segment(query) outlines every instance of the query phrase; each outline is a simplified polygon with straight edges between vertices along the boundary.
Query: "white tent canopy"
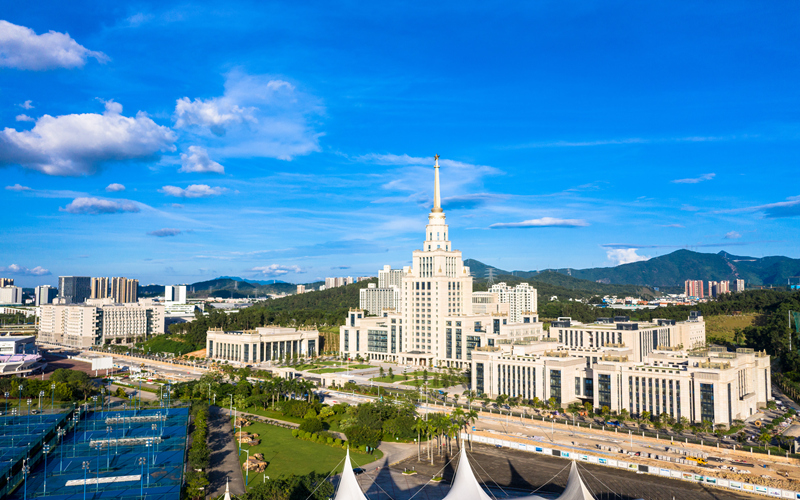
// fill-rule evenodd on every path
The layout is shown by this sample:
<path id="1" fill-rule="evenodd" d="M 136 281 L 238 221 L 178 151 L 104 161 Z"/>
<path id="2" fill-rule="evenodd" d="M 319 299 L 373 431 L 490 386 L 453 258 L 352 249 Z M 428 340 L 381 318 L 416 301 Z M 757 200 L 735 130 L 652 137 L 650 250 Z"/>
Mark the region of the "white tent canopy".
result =
<path id="1" fill-rule="evenodd" d="M 492 500 L 482 488 L 475 477 L 466 454 L 466 449 L 462 444 L 458 467 L 449 492 L 444 498 L 444 500 Z"/>
<path id="2" fill-rule="evenodd" d="M 578 471 L 576 462 L 573 460 L 565 489 L 557 499 L 558 500 L 595 500 L 583 482 L 579 472 Z M 545 500 L 541 497 L 533 494 L 532 496 L 522 497 L 515 500 Z"/>
<path id="3" fill-rule="evenodd" d="M 334 500 L 367 500 L 358 483 L 352 468 L 348 448 L 344 462 L 342 476 Z"/>

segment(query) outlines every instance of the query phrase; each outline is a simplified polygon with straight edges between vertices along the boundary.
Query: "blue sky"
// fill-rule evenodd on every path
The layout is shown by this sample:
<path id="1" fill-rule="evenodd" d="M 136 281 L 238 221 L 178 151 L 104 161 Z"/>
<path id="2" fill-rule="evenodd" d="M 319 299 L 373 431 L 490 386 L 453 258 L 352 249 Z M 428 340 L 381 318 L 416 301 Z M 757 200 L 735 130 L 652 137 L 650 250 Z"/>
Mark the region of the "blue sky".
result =
<path id="1" fill-rule="evenodd" d="M 413 249 L 420 247 L 432 195 L 432 156 L 441 154 L 443 202 L 455 247 L 469 257 L 506 269 L 607 266 L 665 254 L 680 248 L 759 256 L 799 256 L 800 191 L 798 187 L 800 46 L 797 2 L 534 2 L 516 3 L 456 2 L 292 2 L 279 3 L 69 2 L 8 3 L 0 23 L 0 211 L 0 273 L 25 286 L 57 282 L 57 275 L 126 276 L 163 284 L 199 281 L 221 275 L 308 282 L 330 276 L 375 274 L 382 265 L 407 266 Z"/>

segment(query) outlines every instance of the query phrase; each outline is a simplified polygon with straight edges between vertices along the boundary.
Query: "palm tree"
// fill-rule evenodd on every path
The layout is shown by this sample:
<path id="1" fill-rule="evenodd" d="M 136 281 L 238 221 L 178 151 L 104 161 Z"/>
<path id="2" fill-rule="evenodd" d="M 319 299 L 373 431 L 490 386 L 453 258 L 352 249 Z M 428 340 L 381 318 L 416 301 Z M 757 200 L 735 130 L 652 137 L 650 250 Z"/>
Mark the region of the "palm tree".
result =
<path id="1" fill-rule="evenodd" d="M 427 422 L 419 416 L 415 421 L 413 429 L 418 432 L 418 436 L 417 440 L 418 444 L 418 461 L 421 461 L 421 434 L 427 431 Z"/>

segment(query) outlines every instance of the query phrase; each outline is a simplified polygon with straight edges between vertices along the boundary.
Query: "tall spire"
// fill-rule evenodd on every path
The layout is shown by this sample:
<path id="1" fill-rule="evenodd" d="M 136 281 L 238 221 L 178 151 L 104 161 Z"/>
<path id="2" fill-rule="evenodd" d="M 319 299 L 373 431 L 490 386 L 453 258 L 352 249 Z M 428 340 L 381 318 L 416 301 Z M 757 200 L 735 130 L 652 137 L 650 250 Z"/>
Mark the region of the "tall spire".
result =
<path id="1" fill-rule="evenodd" d="M 439 156 L 437 153 L 435 156 L 435 173 L 434 196 L 434 204 L 432 212 L 442 212 L 441 204 L 440 189 L 439 170 L 439 166 L 438 162 Z"/>

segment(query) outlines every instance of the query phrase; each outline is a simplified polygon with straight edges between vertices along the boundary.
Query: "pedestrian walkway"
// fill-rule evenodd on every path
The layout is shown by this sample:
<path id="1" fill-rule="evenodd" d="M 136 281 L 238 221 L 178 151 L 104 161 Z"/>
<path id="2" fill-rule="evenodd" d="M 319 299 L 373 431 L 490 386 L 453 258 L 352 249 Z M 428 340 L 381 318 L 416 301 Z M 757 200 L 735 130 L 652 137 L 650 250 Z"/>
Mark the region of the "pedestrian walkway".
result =
<path id="1" fill-rule="evenodd" d="M 210 450 L 210 466 L 208 474 L 209 483 L 207 499 L 218 499 L 224 495 L 226 486 L 226 478 L 229 482 L 231 495 L 237 496 L 245 493 L 244 479 L 239 461 L 230 419 L 228 411 L 212 405 L 209 409 L 209 435 L 208 442 Z"/>

